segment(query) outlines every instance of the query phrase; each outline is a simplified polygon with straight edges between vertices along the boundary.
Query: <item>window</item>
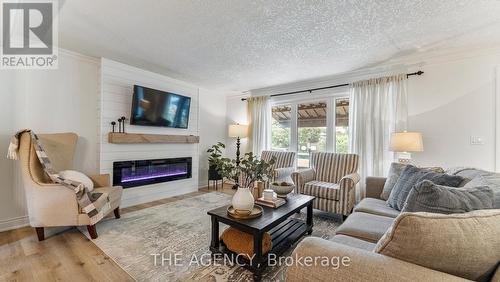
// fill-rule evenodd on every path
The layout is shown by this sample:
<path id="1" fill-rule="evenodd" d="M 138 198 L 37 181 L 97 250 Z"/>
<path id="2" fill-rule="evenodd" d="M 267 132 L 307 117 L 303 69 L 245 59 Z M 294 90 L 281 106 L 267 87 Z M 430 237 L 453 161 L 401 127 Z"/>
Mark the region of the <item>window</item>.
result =
<path id="1" fill-rule="evenodd" d="M 272 106 L 272 115 L 271 138 L 272 141 L 271 146 L 271 150 L 282 151 L 288 151 L 290 147 L 291 134 L 291 107 L 288 105 L 282 105 L 278 106 Z"/>
<path id="2" fill-rule="evenodd" d="M 349 126 L 348 128 L 349 120 L 349 98 L 340 98 L 335 100 L 335 152 L 340 153 L 348 153 L 349 139 Z"/>
<path id="3" fill-rule="evenodd" d="M 297 132 L 298 142 L 297 155 L 298 161 L 297 166 L 300 168 L 309 167 L 309 161 L 311 152 L 320 151 L 326 151 L 327 139 L 327 129 L 326 125 L 327 121 L 327 103 L 324 101 L 321 102 L 307 103 L 298 104 L 297 113 Z"/>
<path id="4" fill-rule="evenodd" d="M 293 151 L 297 152 L 297 168 L 306 168 L 310 167 L 310 156 L 312 152 L 328 152 L 349 153 L 349 98 L 344 96 L 340 97 L 337 96 L 333 97 L 329 96 L 315 100 L 307 100 L 287 101 L 286 104 L 273 104 L 272 109 L 271 140 L 271 149 L 279 151 Z"/>

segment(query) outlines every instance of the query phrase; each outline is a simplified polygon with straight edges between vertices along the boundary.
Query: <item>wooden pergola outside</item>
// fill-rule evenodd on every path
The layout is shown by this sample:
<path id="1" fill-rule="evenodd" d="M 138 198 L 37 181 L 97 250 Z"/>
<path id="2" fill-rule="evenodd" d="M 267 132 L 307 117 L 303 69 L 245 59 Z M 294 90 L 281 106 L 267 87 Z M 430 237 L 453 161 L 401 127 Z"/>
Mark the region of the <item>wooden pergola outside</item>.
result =
<path id="1" fill-rule="evenodd" d="M 327 105 L 325 102 L 318 102 L 314 103 L 304 103 L 298 105 L 298 127 L 326 127 Z M 337 99 L 335 108 L 336 116 L 336 127 L 347 127 L 348 125 L 349 99 Z M 291 118 L 291 106 L 276 106 L 272 108 L 272 117 L 282 125 L 285 126 L 289 126 Z"/>

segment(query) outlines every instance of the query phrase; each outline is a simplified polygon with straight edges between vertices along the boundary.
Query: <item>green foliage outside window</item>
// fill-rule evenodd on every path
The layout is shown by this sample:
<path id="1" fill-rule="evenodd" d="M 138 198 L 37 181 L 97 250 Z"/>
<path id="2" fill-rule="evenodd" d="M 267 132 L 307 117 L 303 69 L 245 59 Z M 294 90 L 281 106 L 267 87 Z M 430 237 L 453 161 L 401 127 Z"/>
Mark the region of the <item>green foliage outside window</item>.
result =
<path id="1" fill-rule="evenodd" d="M 348 144 L 349 142 L 348 137 L 349 137 L 347 132 L 343 133 L 337 132 L 336 137 L 336 152 L 339 153 L 348 153 Z"/>
<path id="2" fill-rule="evenodd" d="M 275 150 L 286 150 L 289 148 L 290 134 L 290 127 L 286 127 L 281 125 L 280 124 L 277 120 L 273 119 L 272 124 L 272 149 Z"/>

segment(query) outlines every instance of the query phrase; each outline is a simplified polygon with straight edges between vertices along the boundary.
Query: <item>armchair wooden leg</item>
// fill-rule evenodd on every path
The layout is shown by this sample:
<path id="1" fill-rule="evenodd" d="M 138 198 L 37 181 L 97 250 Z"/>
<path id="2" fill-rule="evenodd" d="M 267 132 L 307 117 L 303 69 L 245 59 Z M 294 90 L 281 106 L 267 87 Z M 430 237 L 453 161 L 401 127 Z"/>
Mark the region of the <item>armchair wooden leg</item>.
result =
<path id="1" fill-rule="evenodd" d="M 93 239 L 97 239 L 98 237 L 96 229 L 96 226 L 94 225 L 87 225 L 87 229 L 92 240 Z"/>
<path id="2" fill-rule="evenodd" d="M 45 239 L 44 234 L 44 227 L 35 227 L 35 228 L 37 235 L 39 241 L 43 241 Z"/>
<path id="3" fill-rule="evenodd" d="M 114 208 L 114 214 L 116 219 L 119 219 L 121 217 L 120 212 L 120 210 L 118 206 L 115 210 Z"/>

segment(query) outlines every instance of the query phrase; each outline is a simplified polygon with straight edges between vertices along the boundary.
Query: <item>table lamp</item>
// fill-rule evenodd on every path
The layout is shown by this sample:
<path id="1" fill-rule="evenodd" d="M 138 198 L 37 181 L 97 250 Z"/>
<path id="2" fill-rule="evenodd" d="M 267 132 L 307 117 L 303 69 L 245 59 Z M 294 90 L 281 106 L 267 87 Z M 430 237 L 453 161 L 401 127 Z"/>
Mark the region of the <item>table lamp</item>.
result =
<path id="1" fill-rule="evenodd" d="M 405 131 L 403 132 L 397 132 L 391 134 L 390 143 L 390 150 L 398 153 L 398 162 L 406 164 L 411 162 L 411 152 L 423 152 L 423 145 L 422 134 L 418 132 L 409 132 Z"/>
<path id="2" fill-rule="evenodd" d="M 240 160 L 240 144 L 241 146 L 240 139 L 242 138 L 246 138 L 248 135 L 248 127 L 247 125 L 235 124 L 231 124 L 233 125 L 229 125 L 228 133 L 229 137 L 233 138 L 237 138 L 237 142 L 236 143 L 237 147 L 236 154 L 236 165 L 239 166 Z"/>

